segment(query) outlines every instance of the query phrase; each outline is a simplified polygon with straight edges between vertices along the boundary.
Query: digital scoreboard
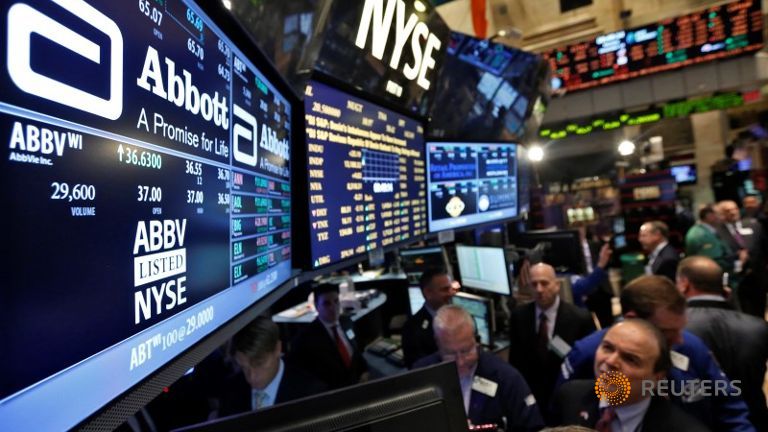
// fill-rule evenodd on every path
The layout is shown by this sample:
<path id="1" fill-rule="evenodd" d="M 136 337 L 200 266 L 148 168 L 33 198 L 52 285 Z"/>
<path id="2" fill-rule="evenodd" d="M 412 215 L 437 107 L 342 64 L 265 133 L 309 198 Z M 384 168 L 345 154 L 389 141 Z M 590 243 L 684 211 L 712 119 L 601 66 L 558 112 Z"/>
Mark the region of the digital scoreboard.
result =
<path id="1" fill-rule="evenodd" d="M 313 268 L 328 265 L 369 251 L 412 239 L 426 233 L 426 185 L 423 129 L 421 124 L 415 120 L 342 92 L 319 82 L 313 81 L 307 85 L 305 99 L 309 192 L 309 208 L 311 256 Z"/>
<path id="2" fill-rule="evenodd" d="M 0 120 L 3 147 L 2 194 L 7 224 L 1 294 L 3 347 L 0 387 L 0 424 L 19 430 L 62 430 L 71 428 L 111 400 L 132 387 L 288 279 L 291 273 L 290 102 L 244 53 L 193 2 L 178 0 L 144 0 L 137 2 L 88 2 L 81 0 L 4 2 L 1 21 Z"/>
<path id="3" fill-rule="evenodd" d="M 570 91 L 583 89 L 723 58 L 731 57 L 760 50 L 763 46 L 763 18 L 760 1 L 740 0 L 639 27 L 601 35 L 594 39 L 545 52 L 541 55 L 550 63 L 554 78 L 559 79 L 561 87 Z"/>
<path id="4" fill-rule="evenodd" d="M 451 143 L 431 142 L 427 144 L 428 150 L 428 165 L 429 232 L 434 232 L 449 229 L 455 229 L 513 218 L 518 214 L 517 144 L 489 143 Z"/>

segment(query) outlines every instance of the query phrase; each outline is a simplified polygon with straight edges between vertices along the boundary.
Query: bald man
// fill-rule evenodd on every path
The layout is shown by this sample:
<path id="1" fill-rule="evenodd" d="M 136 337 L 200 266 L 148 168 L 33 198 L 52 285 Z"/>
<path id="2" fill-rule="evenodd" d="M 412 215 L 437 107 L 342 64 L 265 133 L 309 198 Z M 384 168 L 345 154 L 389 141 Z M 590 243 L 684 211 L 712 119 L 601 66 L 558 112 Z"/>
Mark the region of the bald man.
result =
<path id="1" fill-rule="evenodd" d="M 759 431 L 768 431 L 768 410 L 765 396 L 762 389 L 768 358 L 768 324 L 765 320 L 739 312 L 726 300 L 722 282 L 723 273 L 717 263 L 707 257 L 696 256 L 686 258 L 680 263 L 677 276 L 677 288 L 686 297 L 688 306 L 687 310 L 688 322 L 686 328 L 704 340 L 715 356 L 723 370 L 730 379 L 741 382 L 742 396 L 749 408 L 749 419 Z"/>
<path id="2" fill-rule="evenodd" d="M 723 222 L 718 229 L 719 235 L 732 250 L 739 251 L 739 263 L 736 267 L 742 267 L 736 275 L 731 274 L 730 283 L 731 287 L 735 289 L 737 303 L 745 313 L 764 319 L 766 308 L 766 279 L 765 250 L 765 237 L 760 223 L 750 218 L 742 220 L 738 206 L 734 201 L 727 200 L 718 203 L 718 208 L 721 213 Z"/>
<path id="3" fill-rule="evenodd" d="M 535 301 L 518 307 L 511 312 L 510 325 L 510 363 L 521 372 L 528 382 L 546 419 L 546 411 L 563 359 L 568 353 L 572 344 L 596 330 L 594 323 L 589 312 L 561 300 L 559 296 L 561 282 L 557 279 L 554 268 L 550 265 L 542 263 L 530 267 L 530 287 L 534 294 Z"/>
<path id="4" fill-rule="evenodd" d="M 458 305 L 446 305 L 439 309 L 433 321 L 433 329 L 438 348 L 438 352 L 417 361 L 413 367 L 424 367 L 444 361 L 455 361 L 467 417 L 473 425 L 484 425 L 495 424 L 498 429 L 508 432 L 538 431 L 545 426 L 540 415 L 538 405 L 525 380 L 515 368 L 505 363 L 495 355 L 481 350 L 475 338 L 475 324 L 470 314 Z"/>
<path id="5" fill-rule="evenodd" d="M 556 423 L 566 425 L 573 424 L 592 427 L 599 431 L 676 432 L 705 431 L 709 430 L 697 420 L 672 403 L 657 391 L 652 394 L 649 389 L 665 377 L 671 365 L 670 352 L 666 339 L 654 325 L 639 319 L 629 319 L 615 325 L 607 331 L 596 351 L 593 367 L 595 376 L 611 373 L 618 374 L 629 381 L 629 391 L 624 401 L 598 399 L 596 391 L 597 380 L 576 380 L 563 385 L 554 396 L 554 409 Z M 613 394 L 625 394 L 614 390 Z"/>

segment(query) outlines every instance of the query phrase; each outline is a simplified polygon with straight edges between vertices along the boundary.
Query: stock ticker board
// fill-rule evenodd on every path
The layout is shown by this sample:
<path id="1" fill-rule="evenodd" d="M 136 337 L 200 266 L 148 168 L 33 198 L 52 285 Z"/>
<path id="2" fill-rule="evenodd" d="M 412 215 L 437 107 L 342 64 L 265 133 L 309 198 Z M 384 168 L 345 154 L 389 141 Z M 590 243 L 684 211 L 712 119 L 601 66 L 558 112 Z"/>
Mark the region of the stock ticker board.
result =
<path id="1" fill-rule="evenodd" d="M 338 90 L 319 82 L 312 81 L 308 84 L 305 96 L 306 127 L 308 151 L 310 228 L 312 264 L 315 268 L 411 239 L 426 233 L 426 183 L 423 126 L 415 120 Z"/>
<path id="2" fill-rule="evenodd" d="M 549 62 L 554 79 L 559 79 L 561 87 L 569 91 L 584 89 L 719 59 L 732 57 L 760 50 L 763 45 L 763 20 L 760 1 L 742 0 L 708 8 L 686 15 L 671 18 L 642 26 L 601 35 L 591 40 L 548 51 L 541 55 Z"/>
<path id="3" fill-rule="evenodd" d="M 77 419 L 129 388 L 290 277 L 290 181 L 291 105 L 247 55 L 192 2 L 177 0 L 126 2 L 69 1 L 6 2 L 2 8 L 2 69 L 0 77 L 0 129 L 3 134 L 2 191 L 7 225 L 5 248 L 2 330 L 8 330 L 1 366 L 6 377 L 0 390 L 0 400 L 24 389 L 22 396 L 4 400 L 3 420 L 26 412 L 32 393 L 38 401 L 60 398 L 60 391 L 77 389 L 78 399 L 51 428 L 69 429 Z M 99 385 L 102 371 L 111 371 L 109 391 L 87 387 Z M 44 385 L 30 386 L 53 375 Z"/>

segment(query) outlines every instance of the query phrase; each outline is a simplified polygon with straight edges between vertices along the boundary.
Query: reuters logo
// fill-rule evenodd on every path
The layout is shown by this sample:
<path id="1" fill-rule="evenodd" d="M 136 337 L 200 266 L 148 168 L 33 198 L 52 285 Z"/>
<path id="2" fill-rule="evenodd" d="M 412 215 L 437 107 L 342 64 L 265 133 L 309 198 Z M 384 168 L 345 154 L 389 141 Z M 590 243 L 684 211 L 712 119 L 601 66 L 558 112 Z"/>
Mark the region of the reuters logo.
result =
<path id="1" fill-rule="evenodd" d="M 623 373 L 616 371 L 605 371 L 595 380 L 595 391 L 598 399 L 603 400 L 614 406 L 624 403 L 628 398 L 630 394 L 631 388 L 630 382 Z"/>

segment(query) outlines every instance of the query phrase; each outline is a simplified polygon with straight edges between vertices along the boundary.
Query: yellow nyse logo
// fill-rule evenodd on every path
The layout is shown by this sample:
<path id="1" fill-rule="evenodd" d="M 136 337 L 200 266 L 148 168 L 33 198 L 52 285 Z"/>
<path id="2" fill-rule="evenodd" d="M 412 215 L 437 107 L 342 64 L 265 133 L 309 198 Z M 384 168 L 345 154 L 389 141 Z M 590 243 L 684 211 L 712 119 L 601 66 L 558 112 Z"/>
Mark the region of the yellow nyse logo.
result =
<path id="1" fill-rule="evenodd" d="M 623 404 L 629 397 L 631 389 L 630 383 L 627 377 L 622 373 L 618 371 L 605 371 L 598 376 L 595 382 L 595 392 L 598 398 L 605 401 L 614 406 Z"/>

